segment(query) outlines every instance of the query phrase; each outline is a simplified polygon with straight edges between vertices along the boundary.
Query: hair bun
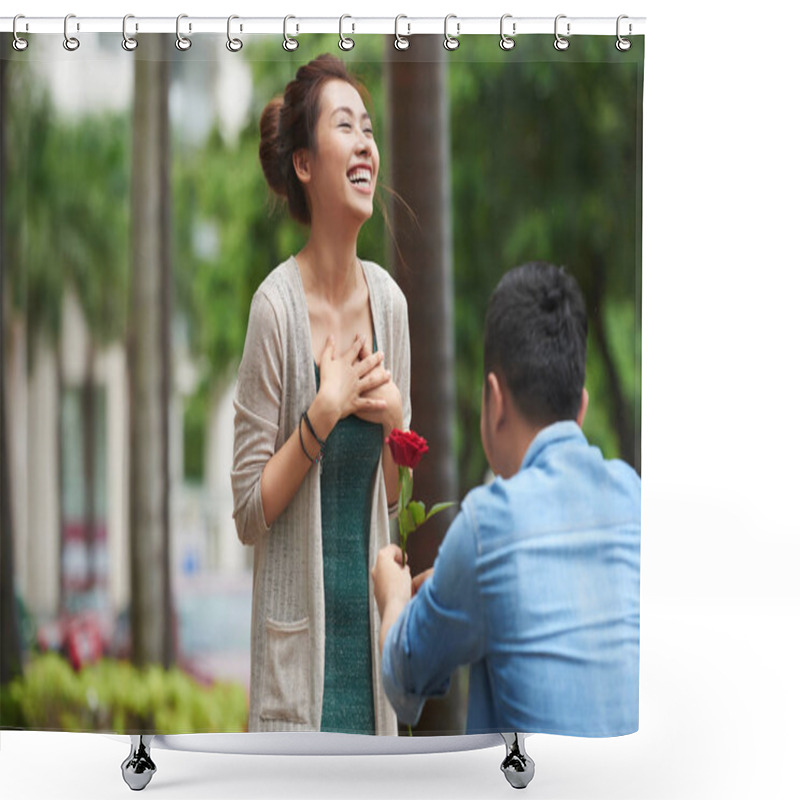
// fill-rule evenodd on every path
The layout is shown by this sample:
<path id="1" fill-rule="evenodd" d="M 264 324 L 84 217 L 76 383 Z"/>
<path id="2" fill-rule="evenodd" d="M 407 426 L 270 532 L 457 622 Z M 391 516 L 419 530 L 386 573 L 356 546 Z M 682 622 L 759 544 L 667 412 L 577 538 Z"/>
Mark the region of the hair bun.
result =
<path id="1" fill-rule="evenodd" d="M 283 96 L 277 96 L 267 104 L 262 113 L 260 120 L 259 158 L 267 183 L 274 192 L 282 197 L 286 197 L 288 193 L 287 177 L 284 168 L 285 159 L 281 152 L 279 131 L 281 110 L 284 104 Z"/>
<path id="2" fill-rule="evenodd" d="M 546 312 L 551 313 L 559 309 L 564 299 L 565 294 L 563 289 L 559 286 L 552 286 L 547 288 L 542 299 L 542 309 Z"/>

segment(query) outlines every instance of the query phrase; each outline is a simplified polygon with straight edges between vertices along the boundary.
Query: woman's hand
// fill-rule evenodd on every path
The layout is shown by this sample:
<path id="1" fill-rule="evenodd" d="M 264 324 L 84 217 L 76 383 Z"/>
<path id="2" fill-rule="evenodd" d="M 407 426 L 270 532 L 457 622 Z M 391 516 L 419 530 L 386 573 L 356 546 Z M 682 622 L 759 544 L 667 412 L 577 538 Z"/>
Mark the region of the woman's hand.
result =
<path id="1" fill-rule="evenodd" d="M 320 406 L 319 413 L 332 418 L 331 429 L 338 420 L 350 415 L 381 414 L 385 412 L 388 398 L 379 390 L 390 381 L 390 375 L 383 367 L 383 352 L 372 353 L 363 359 L 359 357 L 364 349 L 363 336 L 357 336 L 349 347 L 337 357 L 334 339 L 328 336 L 320 361 L 320 388 L 315 402 Z"/>
<path id="2" fill-rule="evenodd" d="M 384 436 L 388 436 L 394 428 L 402 428 L 403 418 L 402 400 L 399 389 L 391 378 L 391 373 L 383 368 L 383 364 L 376 368 L 383 371 L 387 380 L 364 394 L 365 399 L 382 399 L 386 402 L 382 409 L 367 409 L 357 412 L 357 416 L 365 421 L 382 425 Z M 364 361 L 372 355 L 364 343 L 358 355 L 360 361 Z"/>

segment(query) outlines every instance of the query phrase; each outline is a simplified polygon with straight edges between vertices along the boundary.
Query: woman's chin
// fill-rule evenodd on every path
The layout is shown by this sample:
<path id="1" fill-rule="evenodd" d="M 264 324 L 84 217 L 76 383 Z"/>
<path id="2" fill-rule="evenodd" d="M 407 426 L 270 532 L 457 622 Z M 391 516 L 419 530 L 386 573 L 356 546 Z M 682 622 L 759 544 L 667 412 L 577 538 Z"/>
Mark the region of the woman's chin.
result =
<path id="1" fill-rule="evenodd" d="M 374 210 L 372 202 L 361 204 L 353 209 L 353 213 L 359 224 L 359 225 L 363 224 L 371 218 Z"/>

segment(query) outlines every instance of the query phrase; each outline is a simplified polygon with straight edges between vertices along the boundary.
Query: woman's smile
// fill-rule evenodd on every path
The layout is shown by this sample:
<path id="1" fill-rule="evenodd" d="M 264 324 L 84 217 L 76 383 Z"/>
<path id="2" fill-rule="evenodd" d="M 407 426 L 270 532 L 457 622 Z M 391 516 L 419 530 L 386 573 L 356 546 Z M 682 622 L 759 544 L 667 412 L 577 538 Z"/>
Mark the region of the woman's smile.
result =
<path id="1" fill-rule="evenodd" d="M 351 184 L 359 191 L 363 193 L 371 194 L 372 190 L 372 170 L 371 165 L 363 164 L 357 164 L 348 171 L 347 176 Z"/>

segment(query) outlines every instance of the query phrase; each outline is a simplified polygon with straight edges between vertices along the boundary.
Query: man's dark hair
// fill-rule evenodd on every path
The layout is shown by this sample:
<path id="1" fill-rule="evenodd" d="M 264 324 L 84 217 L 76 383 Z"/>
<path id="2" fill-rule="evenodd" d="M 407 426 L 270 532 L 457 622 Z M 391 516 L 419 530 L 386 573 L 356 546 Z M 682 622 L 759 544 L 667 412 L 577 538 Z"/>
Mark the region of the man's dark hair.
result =
<path id="1" fill-rule="evenodd" d="M 561 420 L 575 420 L 579 412 L 585 379 L 587 323 L 584 300 L 577 283 L 564 269 L 545 262 L 538 261 L 524 264 L 511 270 L 504 275 L 491 297 L 486 319 L 484 339 L 484 375 L 494 372 L 504 380 L 520 413 L 532 424 L 544 425 Z"/>

